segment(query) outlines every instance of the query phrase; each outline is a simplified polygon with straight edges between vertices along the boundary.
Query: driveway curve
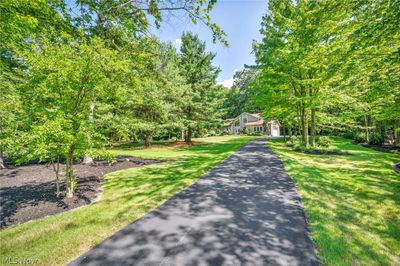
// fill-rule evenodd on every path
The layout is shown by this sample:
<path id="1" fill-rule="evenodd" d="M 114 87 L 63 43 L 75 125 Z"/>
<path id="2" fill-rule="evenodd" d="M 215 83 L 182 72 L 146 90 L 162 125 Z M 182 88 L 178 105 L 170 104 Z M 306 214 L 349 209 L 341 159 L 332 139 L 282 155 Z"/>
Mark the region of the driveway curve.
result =
<path id="1" fill-rule="evenodd" d="M 195 183 L 140 219 L 127 226 L 74 261 L 70 265 L 144 265 L 149 266 L 186 265 L 319 265 L 314 246 L 309 234 L 304 212 L 299 196 L 291 179 L 284 169 L 282 162 L 265 144 L 265 140 L 260 139 L 246 144 L 237 152 L 203 176 Z"/>

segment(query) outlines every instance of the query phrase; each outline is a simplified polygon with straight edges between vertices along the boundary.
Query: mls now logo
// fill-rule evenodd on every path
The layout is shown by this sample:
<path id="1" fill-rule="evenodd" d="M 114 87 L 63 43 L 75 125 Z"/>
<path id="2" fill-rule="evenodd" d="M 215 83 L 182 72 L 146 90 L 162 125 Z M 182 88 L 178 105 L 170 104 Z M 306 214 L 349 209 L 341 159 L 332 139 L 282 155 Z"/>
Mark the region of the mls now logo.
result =
<path id="1" fill-rule="evenodd" d="M 19 265 L 17 264 L 28 265 L 32 265 L 37 264 L 38 260 L 39 259 L 33 258 L 29 258 L 21 257 L 23 258 L 13 257 L 7 257 L 3 259 L 3 263 L 6 264 L 14 264 Z"/>

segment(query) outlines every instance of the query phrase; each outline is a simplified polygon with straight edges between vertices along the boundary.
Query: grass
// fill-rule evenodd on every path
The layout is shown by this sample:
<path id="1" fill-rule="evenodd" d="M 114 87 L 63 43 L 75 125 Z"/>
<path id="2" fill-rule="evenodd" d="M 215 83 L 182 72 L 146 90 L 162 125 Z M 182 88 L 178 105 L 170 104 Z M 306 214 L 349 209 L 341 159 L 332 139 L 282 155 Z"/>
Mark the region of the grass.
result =
<path id="1" fill-rule="evenodd" d="M 230 136 L 200 139 L 213 144 L 181 148 L 163 148 L 143 150 L 111 150 L 116 154 L 132 155 L 142 157 L 164 159 L 164 163 L 149 165 L 144 167 L 127 169 L 108 174 L 105 178 L 104 192 L 101 200 L 85 207 L 77 209 L 57 215 L 40 219 L 5 229 L 0 232 L 0 246 L 1 264 L 5 264 L 7 258 L 22 258 L 37 259 L 37 265 L 63 265 L 72 260 L 103 240 L 124 226 L 139 218 L 165 201 L 178 192 L 191 184 L 200 176 L 240 148 L 246 142 L 255 138 L 253 137 L 234 137 Z"/>
<path id="2" fill-rule="evenodd" d="M 280 140 L 267 143 L 279 156 L 283 161 L 286 169 L 295 182 L 304 204 L 308 218 L 312 236 L 318 250 L 319 256 L 323 265 L 400 265 L 400 176 L 393 171 L 393 163 L 400 161 L 399 154 L 384 153 L 352 144 L 347 139 L 335 138 L 333 142 L 333 148 L 348 152 L 353 155 L 312 155 L 293 151 Z"/>
<path id="3" fill-rule="evenodd" d="M 132 142 L 120 143 L 116 143 L 112 145 L 115 148 L 132 148 L 141 147 L 145 147 L 145 142 L 143 141 L 139 141 L 137 142 Z M 150 145 L 167 146 L 167 145 L 175 143 L 177 141 L 171 140 L 158 140 L 156 141 L 152 141 L 151 140 Z"/>

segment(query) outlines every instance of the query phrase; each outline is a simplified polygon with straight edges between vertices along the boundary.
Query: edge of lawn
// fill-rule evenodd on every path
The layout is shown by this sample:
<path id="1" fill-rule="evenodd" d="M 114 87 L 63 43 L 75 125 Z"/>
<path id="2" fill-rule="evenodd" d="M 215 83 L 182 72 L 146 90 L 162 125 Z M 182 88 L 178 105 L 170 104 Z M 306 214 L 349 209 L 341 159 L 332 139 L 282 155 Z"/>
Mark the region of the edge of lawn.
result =
<path id="1" fill-rule="evenodd" d="M 286 170 L 292 179 L 300 196 L 313 241 L 317 249 L 319 259 L 323 265 L 395 265 L 400 257 L 400 242 L 398 237 L 400 233 L 400 211 L 397 206 L 400 202 L 400 180 L 392 166 L 394 161 L 400 160 L 400 154 L 380 152 L 369 148 L 354 144 L 349 140 L 338 137 L 332 137 L 334 147 L 351 153 L 347 155 L 308 154 L 294 151 L 285 145 L 282 138 L 268 141 L 267 145 L 282 161 Z"/>
<path id="2" fill-rule="evenodd" d="M 130 155 L 147 158 L 151 155 L 159 154 L 150 158 L 163 159 L 162 163 L 152 164 L 141 167 L 124 169 L 104 175 L 103 194 L 99 200 L 88 205 L 55 215 L 41 218 L 0 230 L 0 265 L 8 265 L 7 259 L 19 260 L 24 259 L 37 260 L 38 265 L 62 265 L 71 261 L 106 239 L 125 226 L 139 219 L 146 214 L 164 203 L 176 194 L 196 182 L 198 178 L 226 159 L 238 150 L 246 143 L 259 137 L 223 137 L 219 138 L 210 138 L 211 144 L 179 148 L 164 148 L 144 150 L 113 150 L 113 154 Z"/>

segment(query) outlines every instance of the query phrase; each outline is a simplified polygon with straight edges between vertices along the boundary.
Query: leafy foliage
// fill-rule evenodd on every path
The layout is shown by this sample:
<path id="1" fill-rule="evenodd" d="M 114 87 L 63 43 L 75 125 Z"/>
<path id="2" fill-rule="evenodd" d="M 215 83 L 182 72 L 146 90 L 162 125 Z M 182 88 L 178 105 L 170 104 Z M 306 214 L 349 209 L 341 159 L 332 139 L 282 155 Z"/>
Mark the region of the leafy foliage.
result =
<path id="1" fill-rule="evenodd" d="M 262 41 L 253 45 L 257 61 L 258 76 L 253 83 L 253 98 L 266 117 L 279 119 L 284 127 L 288 128 L 290 133 L 301 132 L 304 145 L 316 146 L 316 137 L 318 133 L 336 134 L 347 131 L 357 132 L 364 131 L 364 138 L 368 143 L 370 133 L 375 132 L 382 135 L 386 141 L 400 143 L 397 131 L 400 119 L 399 83 L 400 62 L 399 58 L 400 40 L 398 31 L 400 8 L 396 1 L 316 1 L 295 1 L 271 0 L 269 4 L 269 12 L 264 16 L 261 26 Z"/>
<path id="2" fill-rule="evenodd" d="M 223 87 L 216 85 L 216 79 L 220 70 L 212 65 L 212 60 L 216 55 L 206 51 L 205 43 L 199 40 L 198 36 L 190 33 L 183 33 L 182 38 L 182 44 L 180 50 L 181 54 L 179 58 L 179 63 L 182 77 L 184 77 L 186 88 L 183 93 L 179 105 L 179 112 L 182 116 L 182 120 L 185 130 L 185 141 L 190 143 L 194 129 L 195 130 L 211 128 L 216 124 L 220 123 L 220 114 L 218 107 L 222 105 L 222 100 Z"/>

